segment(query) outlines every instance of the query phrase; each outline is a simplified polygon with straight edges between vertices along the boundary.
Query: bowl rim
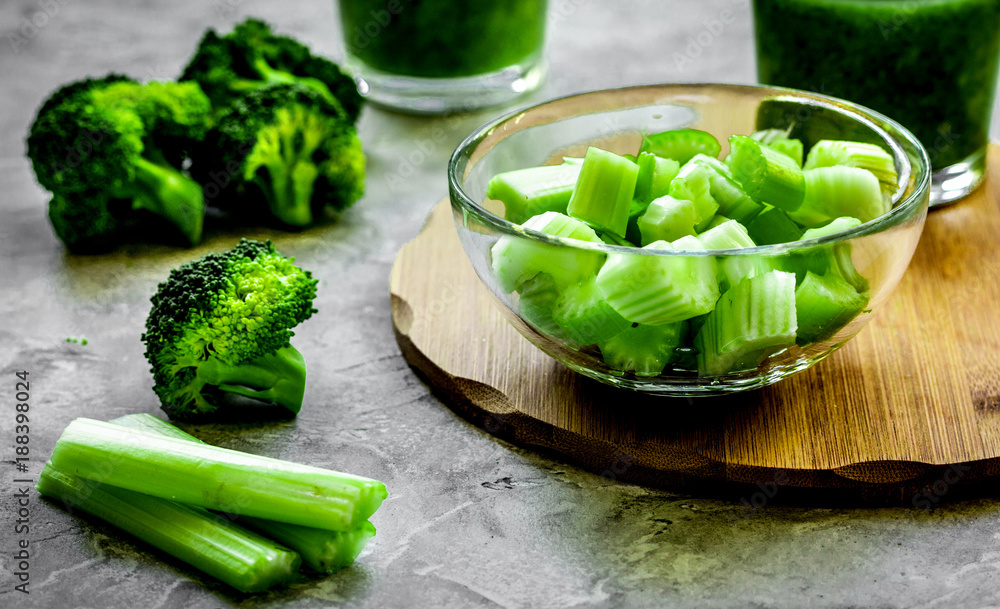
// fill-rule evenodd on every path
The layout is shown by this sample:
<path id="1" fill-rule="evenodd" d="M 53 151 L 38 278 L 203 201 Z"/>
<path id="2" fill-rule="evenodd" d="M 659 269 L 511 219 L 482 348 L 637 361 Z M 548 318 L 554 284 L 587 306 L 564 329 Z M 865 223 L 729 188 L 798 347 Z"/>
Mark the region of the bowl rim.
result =
<path id="1" fill-rule="evenodd" d="M 480 221 L 503 234 L 528 238 L 544 243 L 607 253 L 621 253 L 660 256 L 777 255 L 808 248 L 842 242 L 857 237 L 878 233 L 895 224 L 899 218 L 928 207 L 931 178 L 930 161 L 926 149 L 909 130 L 889 117 L 859 104 L 831 96 L 791 88 L 762 85 L 694 82 L 650 84 L 591 90 L 552 98 L 508 112 L 482 125 L 469 134 L 453 151 L 448 164 L 449 197 L 453 207 L 457 204 L 467 211 L 474 213 Z M 857 226 L 818 237 L 790 242 L 741 248 L 684 250 L 680 249 L 660 249 L 587 242 L 524 228 L 493 213 L 471 198 L 462 187 L 459 165 L 466 153 L 499 126 L 519 116 L 551 104 L 577 98 L 648 89 L 674 89 L 704 88 L 743 89 L 773 92 L 776 97 L 787 96 L 807 99 L 817 105 L 848 114 L 866 124 L 883 137 L 893 149 L 894 156 L 905 159 L 910 171 L 907 180 L 915 173 L 913 191 L 887 212 Z M 919 153 L 919 164 L 912 163 L 902 149 L 900 140 L 909 144 Z M 899 133 L 898 139 L 879 122 Z"/>

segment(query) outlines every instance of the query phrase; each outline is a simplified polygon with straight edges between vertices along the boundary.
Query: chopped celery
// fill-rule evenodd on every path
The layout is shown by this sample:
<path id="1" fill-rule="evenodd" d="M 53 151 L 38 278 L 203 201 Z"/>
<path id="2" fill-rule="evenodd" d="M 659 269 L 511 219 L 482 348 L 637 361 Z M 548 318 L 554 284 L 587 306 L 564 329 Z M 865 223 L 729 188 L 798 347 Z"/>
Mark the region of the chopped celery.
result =
<path id="1" fill-rule="evenodd" d="M 299 555 L 203 509 L 89 480 L 70 475 L 47 463 L 40 474 L 36 488 L 43 495 L 61 501 L 71 509 L 78 509 L 104 520 L 145 542 L 187 563 L 243 592 L 257 592 L 290 580 L 300 562 Z"/>
<path id="2" fill-rule="evenodd" d="M 623 253 L 610 254 L 598 274 L 597 283 L 609 304 L 624 318 L 635 323 L 654 325 L 678 322 L 711 311 L 719 295 L 714 257 L 703 255 L 654 255 Z M 695 237 L 684 237 L 673 243 L 655 242 L 641 249 L 686 250 L 705 250 Z"/>
<path id="3" fill-rule="evenodd" d="M 638 199 L 633 199 L 630 208 L 626 234 L 625 236 L 627 241 L 636 246 L 640 246 L 642 241 L 641 234 L 638 224 L 638 220 L 645 212 L 650 202 L 645 202 Z"/>
<path id="4" fill-rule="evenodd" d="M 728 161 L 735 177 L 753 199 L 759 202 L 765 202 L 786 211 L 796 210 L 802 203 L 805 192 L 805 183 L 803 172 L 789 156 L 765 146 L 746 136 L 733 135 L 730 139 L 731 152 Z"/>
<path id="5" fill-rule="evenodd" d="M 796 325 L 795 277 L 792 273 L 773 271 L 744 279 L 723 294 L 714 310 L 710 313 L 695 338 L 695 345 L 698 350 L 699 375 L 716 376 L 738 371 L 756 368 L 769 355 L 795 343 Z"/>
<path id="6" fill-rule="evenodd" d="M 601 252 L 579 250 L 568 247 L 543 243 L 526 236 L 503 236 L 491 248 L 492 267 L 499 281 L 501 289 L 509 293 L 520 289 L 522 285 L 540 272 L 548 273 L 559 286 L 568 286 L 595 274 L 605 258 Z M 603 243 L 595 231 L 582 221 L 556 212 L 545 212 L 526 221 L 522 227 L 551 235 L 593 243 Z"/>
<path id="7" fill-rule="evenodd" d="M 751 247 L 756 245 L 749 235 L 745 227 L 734 220 L 727 220 L 707 230 L 697 237 L 704 248 L 709 250 L 720 249 L 733 249 Z"/>
<path id="8" fill-rule="evenodd" d="M 775 258 L 765 256 L 757 254 L 751 255 L 737 254 L 733 255 L 719 256 L 718 267 L 718 275 L 722 292 L 739 283 L 742 279 L 774 270 L 777 264 Z M 706 249 L 735 249 L 753 247 L 755 244 L 748 234 L 747 229 L 734 220 L 728 220 L 699 235 L 698 239 Z"/>
<path id="9" fill-rule="evenodd" d="M 367 520 L 359 528 L 349 531 L 333 531 L 255 518 L 234 516 L 239 524 L 249 527 L 268 538 L 276 541 L 297 552 L 306 566 L 315 571 L 329 573 L 352 564 L 368 542 L 375 534 L 375 527 Z M 110 423 L 133 429 L 139 429 L 165 436 L 198 443 L 202 441 L 167 422 L 148 414 L 135 414 L 112 419 Z"/>
<path id="10" fill-rule="evenodd" d="M 805 230 L 802 235 L 801 240 L 807 240 L 817 238 L 833 234 L 859 226 L 862 222 L 858 218 L 844 216 L 836 218 L 828 223 L 823 225 Z"/>
<path id="11" fill-rule="evenodd" d="M 505 209 L 505 218 L 510 221 L 519 224 L 534 216 L 547 211 L 554 211 L 565 213 L 574 187 L 580 172 L 580 164 L 564 164 L 562 165 L 534 167 L 502 173 L 493 177 L 487 186 L 486 197 L 503 202 Z"/>
<path id="12" fill-rule="evenodd" d="M 766 207 L 763 211 L 753 220 L 747 228 L 750 236 L 758 245 L 767 245 L 792 242 L 801 239 L 804 230 L 794 222 L 784 210 L 774 207 Z"/>
<path id="13" fill-rule="evenodd" d="M 853 217 L 866 222 L 884 214 L 889 209 L 880 189 L 878 180 L 872 173 L 864 169 L 842 166 L 834 166 L 805 170 L 805 195 L 801 207 L 788 213 L 792 219 L 808 228 L 825 224 L 835 218 L 845 216 Z"/>
<path id="14" fill-rule="evenodd" d="M 599 347 L 605 363 L 610 369 L 623 373 L 632 372 L 639 377 L 647 377 L 659 375 L 674 357 L 675 351 L 680 345 L 688 324 L 684 322 L 656 325 L 633 324 L 617 334 L 599 343 Z"/>
<path id="15" fill-rule="evenodd" d="M 671 183 L 669 195 L 677 199 L 692 201 L 694 205 L 697 215 L 696 231 L 701 231 L 709 224 L 719 208 L 719 204 L 711 194 L 711 183 L 712 171 L 701 164 L 690 161 L 683 166 L 678 174 Z"/>
<path id="16" fill-rule="evenodd" d="M 868 292 L 858 293 L 852 285 L 836 274 L 818 275 L 808 271 L 795 290 L 795 299 L 797 322 L 797 344 L 802 345 L 828 339 L 858 315 L 869 302 Z"/>
<path id="17" fill-rule="evenodd" d="M 704 131 L 692 129 L 676 129 L 650 135 L 643 134 L 640 152 L 649 152 L 661 157 L 674 160 L 683 165 L 696 155 L 701 154 L 717 157 L 721 150 L 721 145 L 715 137 Z"/>
<path id="18" fill-rule="evenodd" d="M 785 154 L 794 160 L 798 167 L 802 169 L 803 163 L 804 148 L 802 141 L 798 139 L 790 138 L 791 127 L 785 130 L 775 129 L 771 129 L 763 130 L 752 133 L 749 137 L 760 143 Z"/>
<path id="19" fill-rule="evenodd" d="M 621 316 L 608 304 L 596 283 L 596 278 L 592 279 L 570 287 L 563 291 L 554 305 L 552 315 L 556 322 L 560 325 L 571 340 L 582 346 L 596 344 L 609 338 L 629 327 L 630 323 Z"/>
<path id="20" fill-rule="evenodd" d="M 647 245 L 656 241 L 672 241 L 687 235 L 692 235 L 696 234 L 695 227 L 698 221 L 698 213 L 692 201 L 679 199 L 666 195 L 651 202 L 642 216 L 638 219 L 637 223 L 641 236 L 641 245 Z"/>
<path id="21" fill-rule="evenodd" d="M 789 139 L 793 127 L 789 126 L 788 128 L 782 129 L 775 128 L 759 130 L 751 133 L 748 137 L 760 143 L 768 145 L 772 143 Z"/>
<path id="22" fill-rule="evenodd" d="M 822 140 L 813 145 L 804 164 L 804 169 L 813 169 L 838 165 L 869 170 L 880 183 L 881 191 L 891 199 L 892 194 L 898 189 L 894 157 L 877 145 L 859 142 L 832 140 Z"/>
<path id="23" fill-rule="evenodd" d="M 635 188 L 639 169 L 637 165 L 623 157 L 591 146 L 587 152 L 569 202 L 567 210 L 568 215 L 581 220 L 596 228 L 606 229 L 623 237 L 626 233 L 629 211 Z"/>
<path id="24" fill-rule="evenodd" d="M 51 461 L 55 468 L 78 476 L 134 491 L 210 509 L 238 512 L 250 516 L 333 530 L 351 530 L 357 528 L 375 512 L 387 495 L 384 484 L 368 478 L 191 442 L 84 418 L 78 418 L 69 424 L 53 449 Z"/>
<path id="25" fill-rule="evenodd" d="M 727 217 L 720 214 L 716 214 L 713 218 L 711 222 L 706 226 L 706 231 L 732 220 L 732 219 Z"/>
<path id="26" fill-rule="evenodd" d="M 639 169 L 636 184 L 634 198 L 638 199 L 647 203 L 662 196 L 668 194 L 671 182 L 680 170 L 680 164 L 675 160 L 662 158 L 648 152 L 641 152 L 638 157 L 638 163 Z"/>
<path id="27" fill-rule="evenodd" d="M 552 315 L 555 304 L 561 294 L 561 289 L 549 273 L 541 272 L 522 284 L 518 292 L 518 306 L 521 316 L 530 324 L 540 331 L 560 337 L 564 335 L 561 326 L 554 320 Z"/>

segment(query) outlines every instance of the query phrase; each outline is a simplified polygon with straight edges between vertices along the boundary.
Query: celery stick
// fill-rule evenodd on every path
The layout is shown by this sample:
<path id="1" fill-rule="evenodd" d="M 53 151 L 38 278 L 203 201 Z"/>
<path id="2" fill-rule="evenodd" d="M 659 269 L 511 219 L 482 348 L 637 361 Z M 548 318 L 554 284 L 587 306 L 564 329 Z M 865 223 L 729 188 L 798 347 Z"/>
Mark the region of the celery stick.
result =
<path id="1" fill-rule="evenodd" d="M 562 338 L 565 334 L 560 325 L 553 319 L 553 309 L 562 291 L 549 273 L 541 272 L 522 284 L 518 291 L 518 309 L 522 317 L 531 325 L 542 332 Z"/>
<path id="2" fill-rule="evenodd" d="M 630 323 L 618 314 L 606 301 L 594 278 L 589 280 L 569 287 L 560 295 L 553 308 L 552 316 L 565 331 L 569 338 L 582 347 L 598 343 L 611 337 L 629 327 Z"/>
<path id="3" fill-rule="evenodd" d="M 789 156 L 765 146 L 746 136 L 733 135 L 730 139 L 731 152 L 728 161 L 735 177 L 754 200 L 767 203 L 787 211 L 795 210 L 802 204 L 805 193 L 805 183 L 803 172 Z"/>
<path id="4" fill-rule="evenodd" d="M 670 183 L 678 173 L 681 165 L 673 159 L 665 159 L 648 152 L 641 152 L 638 157 L 638 164 L 639 168 L 634 197 L 646 203 L 669 193 Z"/>
<path id="5" fill-rule="evenodd" d="M 268 538 L 279 542 L 297 552 L 306 566 L 317 572 L 330 573 L 352 564 L 368 542 L 375 534 L 375 527 L 369 522 L 365 522 L 358 528 L 351 531 L 332 531 L 243 516 L 236 519 L 238 523 L 253 529 Z M 168 437 L 204 444 L 201 440 L 169 423 L 149 414 L 134 414 L 112 419 L 110 423 L 133 429 L 142 430 Z"/>
<path id="6" fill-rule="evenodd" d="M 804 230 L 794 222 L 784 210 L 774 207 L 767 206 L 750 224 L 747 228 L 750 236 L 758 245 L 767 245 L 792 242 L 800 240 Z"/>
<path id="7" fill-rule="evenodd" d="M 502 202 L 505 207 L 505 218 L 510 221 L 519 224 L 534 216 L 547 211 L 554 211 L 565 213 L 575 184 L 580 172 L 580 164 L 564 164 L 562 165 L 534 167 L 498 174 L 491 179 L 487 187 L 486 196 Z"/>
<path id="8" fill-rule="evenodd" d="M 540 272 L 548 273 L 560 287 L 565 287 L 595 274 L 604 260 L 604 254 L 594 251 L 580 250 L 568 247 L 544 243 L 525 236 L 503 236 L 491 248 L 491 263 L 502 290 L 508 293 L 519 290 L 522 285 Z M 556 212 L 545 212 L 526 221 L 522 227 L 551 235 L 593 243 L 603 243 L 595 231 L 582 221 Z"/>
<path id="9" fill-rule="evenodd" d="M 61 501 L 73 509 L 78 509 L 100 518 L 243 592 L 257 592 L 289 580 L 300 565 L 300 557 L 295 553 L 203 509 L 71 476 L 47 463 L 40 474 L 36 488 L 41 494 Z"/>
<path id="10" fill-rule="evenodd" d="M 766 273 L 746 278 L 723 294 L 714 310 L 710 313 L 695 338 L 695 345 L 699 352 L 698 361 L 699 375 L 714 376 L 756 368 L 766 357 L 783 348 L 795 344 L 796 330 L 795 274 L 778 271 Z"/>
<path id="11" fill-rule="evenodd" d="M 828 223 L 823 225 L 805 230 L 802 235 L 801 240 L 807 240 L 821 237 L 833 234 L 859 226 L 862 222 L 858 218 L 844 216 L 836 218 Z"/>
<path id="12" fill-rule="evenodd" d="M 739 283 L 743 278 L 775 269 L 770 260 L 758 255 L 730 255 L 719 257 L 718 272 L 720 287 L 724 290 Z M 745 227 L 734 220 L 728 220 L 708 230 L 697 237 L 704 247 L 709 250 L 721 250 L 754 247 L 755 243 L 749 236 Z"/>
<path id="13" fill-rule="evenodd" d="M 890 198 L 898 188 L 897 181 L 898 177 L 893 156 L 877 145 L 859 142 L 832 140 L 822 140 L 814 144 L 810 150 L 803 169 L 814 169 L 823 167 L 842 166 L 852 167 L 869 170 L 878 180 L 882 192 Z"/>
<path id="14" fill-rule="evenodd" d="M 591 146 L 585 155 L 578 179 L 572 193 L 567 209 L 568 215 L 581 220 L 596 228 L 607 229 L 621 236 L 625 235 L 627 226 L 629 211 L 635 188 L 639 170 L 638 165 L 621 156 Z"/>
<path id="15" fill-rule="evenodd" d="M 215 510 L 235 512 L 256 517 L 333 530 L 351 530 L 357 528 L 375 512 L 387 495 L 384 484 L 368 478 L 191 442 L 84 418 L 77 418 L 66 428 L 53 450 L 51 461 L 56 468 L 76 476 L 167 499 Z"/>
<path id="16" fill-rule="evenodd" d="M 638 224 L 638 220 L 645 212 L 648 207 L 649 203 L 638 199 L 633 199 L 630 208 L 625 238 L 628 242 L 635 246 L 640 246 L 642 241 L 641 234 Z"/>
<path id="17" fill-rule="evenodd" d="M 700 167 L 689 162 L 671 183 L 669 195 L 677 199 L 692 201 L 697 214 L 696 231 L 701 231 L 711 222 L 720 205 L 711 195 L 711 185 L 709 172 Z"/>
<path id="18" fill-rule="evenodd" d="M 658 376 L 674 358 L 675 352 L 686 332 L 686 321 L 661 325 L 652 325 L 636 324 L 628 327 L 619 333 L 598 343 L 605 363 L 610 369 L 623 373 L 632 372 L 639 377 Z"/>
<path id="19" fill-rule="evenodd" d="M 843 166 L 834 166 L 806 170 L 804 174 L 805 178 L 805 195 L 801 207 L 788 213 L 791 218 L 804 226 L 813 227 L 825 224 L 835 218 L 846 216 L 853 217 L 865 222 L 880 216 L 890 209 L 880 189 L 879 182 L 869 170 Z"/>
<path id="20" fill-rule="evenodd" d="M 858 315 L 868 303 L 869 297 L 867 292 L 859 294 L 852 285 L 836 274 L 821 275 L 808 272 L 795 290 L 795 297 L 797 321 L 797 344 L 802 345 L 828 339 Z"/>
<path id="21" fill-rule="evenodd" d="M 683 165 L 697 154 L 704 154 L 708 156 L 717 157 L 721 150 L 721 145 L 715 137 L 704 131 L 692 129 L 676 129 L 649 135 L 643 134 L 640 152 L 649 152 L 663 158 L 672 159 Z"/>
<path id="22" fill-rule="evenodd" d="M 597 276 L 597 284 L 608 303 L 623 317 L 631 322 L 654 325 L 678 322 L 712 310 L 719 295 L 715 259 L 711 256 L 660 256 L 625 253 L 610 254 Z M 695 237 L 683 237 L 672 244 L 664 241 L 653 243 L 642 249 L 705 250 Z"/>
<path id="23" fill-rule="evenodd" d="M 763 130 L 752 133 L 749 137 L 772 149 L 783 153 L 793 159 L 798 167 L 802 169 L 803 163 L 804 147 L 802 141 L 798 139 L 790 138 L 791 127 L 785 130 L 775 129 L 771 129 Z"/>
<path id="24" fill-rule="evenodd" d="M 736 180 L 729 166 L 716 158 L 703 155 L 695 155 L 688 164 L 698 165 L 707 171 L 710 188 L 709 193 L 717 205 L 716 215 L 721 214 L 729 218 L 734 219 L 747 226 L 758 213 L 763 210 L 763 205 L 753 200 Z M 699 230 L 707 229 L 709 225 L 699 226 Z"/>
<path id="25" fill-rule="evenodd" d="M 695 226 L 698 222 L 698 213 L 692 201 L 679 199 L 666 195 L 651 202 L 642 216 L 638 219 L 637 223 L 641 236 L 641 245 L 645 246 L 656 241 L 672 241 L 687 235 L 692 235 L 696 233 Z"/>

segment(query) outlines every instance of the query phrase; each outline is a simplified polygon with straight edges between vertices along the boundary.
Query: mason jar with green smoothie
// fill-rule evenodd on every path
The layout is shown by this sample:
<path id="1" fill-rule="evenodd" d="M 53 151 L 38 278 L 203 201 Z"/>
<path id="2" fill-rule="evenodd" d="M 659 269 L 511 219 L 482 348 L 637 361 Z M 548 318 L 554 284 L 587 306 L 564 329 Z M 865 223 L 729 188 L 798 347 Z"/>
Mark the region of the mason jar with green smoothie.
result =
<path id="1" fill-rule="evenodd" d="M 931 205 L 952 202 L 977 188 L 983 176 L 1000 56 L 1000 0 L 754 0 L 758 74 L 761 83 L 810 90 L 860 103 L 897 120 L 913 132 L 927 148 L 934 171 Z"/>
<path id="2" fill-rule="evenodd" d="M 479 1 L 431 0 L 338 0 L 347 62 L 356 75 L 361 92 L 376 103 L 411 112 L 438 113 L 502 104 L 536 87 L 544 76 L 543 50 L 546 24 L 547 0 L 501 0 Z"/>

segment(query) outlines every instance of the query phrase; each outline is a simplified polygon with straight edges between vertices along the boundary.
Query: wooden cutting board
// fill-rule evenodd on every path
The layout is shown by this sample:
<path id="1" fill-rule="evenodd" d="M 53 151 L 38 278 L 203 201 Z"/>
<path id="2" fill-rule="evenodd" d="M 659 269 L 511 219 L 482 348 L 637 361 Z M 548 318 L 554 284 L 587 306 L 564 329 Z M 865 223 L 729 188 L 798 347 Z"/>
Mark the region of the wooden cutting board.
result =
<path id="1" fill-rule="evenodd" d="M 818 488 L 889 486 L 907 492 L 921 484 L 951 484 L 1000 475 L 1000 147 L 990 146 L 989 179 L 974 195 L 952 206 L 932 211 L 912 262 L 896 291 L 864 330 L 839 351 L 812 368 L 768 388 L 722 398 L 677 399 L 653 398 L 607 387 L 568 370 L 531 345 L 505 319 L 471 267 L 460 245 L 447 200 L 436 206 L 420 234 L 400 250 L 391 273 L 392 317 L 402 353 L 455 412 L 491 433 L 518 444 L 552 451 L 605 476 L 658 487 L 708 480 Z"/>

